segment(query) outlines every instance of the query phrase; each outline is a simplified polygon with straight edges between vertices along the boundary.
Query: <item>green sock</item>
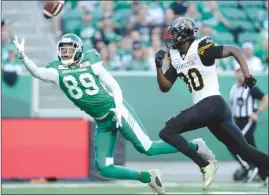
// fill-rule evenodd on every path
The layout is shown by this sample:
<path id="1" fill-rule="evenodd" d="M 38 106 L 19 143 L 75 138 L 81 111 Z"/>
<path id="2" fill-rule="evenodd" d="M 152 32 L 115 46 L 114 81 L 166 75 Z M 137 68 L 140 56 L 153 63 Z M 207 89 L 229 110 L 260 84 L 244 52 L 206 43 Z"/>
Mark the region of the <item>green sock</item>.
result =
<path id="1" fill-rule="evenodd" d="M 137 171 L 132 170 L 122 166 L 112 165 L 106 167 L 102 169 L 101 168 L 100 174 L 103 176 L 113 178 L 128 180 L 139 180 L 139 175 L 141 174 Z"/>
<path id="2" fill-rule="evenodd" d="M 139 181 L 141 181 L 143 183 L 149 183 L 150 181 L 150 177 L 151 177 L 149 172 L 142 171 L 141 173 L 140 171 L 139 177 Z"/>
<path id="3" fill-rule="evenodd" d="M 179 151 L 171 145 L 161 140 L 159 141 L 153 141 L 151 146 L 149 150 L 146 152 L 149 153 L 151 155 L 155 155 L 164 154 L 175 153 Z M 194 143 L 190 142 L 188 142 L 189 146 L 196 151 L 197 151 L 198 147 L 198 145 Z"/>

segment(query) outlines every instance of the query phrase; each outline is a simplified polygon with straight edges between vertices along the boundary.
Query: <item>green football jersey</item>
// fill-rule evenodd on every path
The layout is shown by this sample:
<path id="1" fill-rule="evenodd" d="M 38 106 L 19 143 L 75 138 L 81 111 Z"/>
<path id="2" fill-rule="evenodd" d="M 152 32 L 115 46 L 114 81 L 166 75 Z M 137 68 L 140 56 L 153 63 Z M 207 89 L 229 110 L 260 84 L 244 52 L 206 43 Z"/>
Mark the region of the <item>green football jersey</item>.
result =
<path id="1" fill-rule="evenodd" d="M 58 71 L 59 77 L 59 85 L 62 90 L 65 94 L 75 105 L 95 119 L 101 118 L 108 113 L 110 109 L 115 107 L 113 95 L 108 92 L 99 79 L 97 75 L 95 75 L 91 65 L 102 61 L 101 56 L 97 52 L 92 50 L 84 53 L 81 60 L 76 67 L 67 66 L 63 66 L 60 60 L 56 60 L 50 63 L 46 68 L 54 68 Z"/>

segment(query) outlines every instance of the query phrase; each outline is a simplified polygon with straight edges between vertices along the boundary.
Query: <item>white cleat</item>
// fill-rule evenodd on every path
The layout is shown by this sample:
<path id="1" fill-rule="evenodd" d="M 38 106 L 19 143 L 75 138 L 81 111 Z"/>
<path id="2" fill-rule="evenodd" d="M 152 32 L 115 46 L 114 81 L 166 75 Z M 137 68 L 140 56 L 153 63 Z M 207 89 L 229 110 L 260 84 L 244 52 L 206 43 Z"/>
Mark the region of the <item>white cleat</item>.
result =
<path id="1" fill-rule="evenodd" d="M 209 165 L 208 165 L 205 167 L 201 168 L 201 171 L 203 175 L 203 182 L 202 189 L 205 191 L 209 188 L 214 179 L 217 169 L 216 162 L 214 161 L 209 161 Z"/>
<path id="2" fill-rule="evenodd" d="M 161 177 L 160 170 L 156 169 L 157 170 L 152 170 L 150 171 L 151 179 L 150 183 L 148 184 L 151 188 L 154 193 L 161 194 L 165 194 L 165 190 L 161 180 Z"/>
<path id="3" fill-rule="evenodd" d="M 212 161 L 216 161 L 214 153 L 212 151 L 206 144 L 203 140 L 202 138 L 198 138 L 198 139 L 191 140 L 191 142 L 196 144 L 198 145 L 198 149 L 197 153 L 202 157 L 207 160 Z"/>

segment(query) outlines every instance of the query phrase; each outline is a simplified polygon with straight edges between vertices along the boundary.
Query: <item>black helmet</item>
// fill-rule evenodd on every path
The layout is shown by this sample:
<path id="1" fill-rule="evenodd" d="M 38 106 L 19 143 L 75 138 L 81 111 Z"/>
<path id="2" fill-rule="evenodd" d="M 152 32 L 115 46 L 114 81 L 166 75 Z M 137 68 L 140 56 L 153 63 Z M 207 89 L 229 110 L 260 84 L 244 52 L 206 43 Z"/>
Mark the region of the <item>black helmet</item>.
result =
<path id="1" fill-rule="evenodd" d="M 196 35 L 198 28 L 196 24 L 192 19 L 183 17 L 181 17 L 176 19 L 172 22 L 172 23 L 168 28 L 167 30 L 170 36 L 171 37 L 165 40 L 165 41 L 168 48 L 175 47 L 173 46 L 179 45 L 189 40 L 197 38 L 196 37 Z"/>

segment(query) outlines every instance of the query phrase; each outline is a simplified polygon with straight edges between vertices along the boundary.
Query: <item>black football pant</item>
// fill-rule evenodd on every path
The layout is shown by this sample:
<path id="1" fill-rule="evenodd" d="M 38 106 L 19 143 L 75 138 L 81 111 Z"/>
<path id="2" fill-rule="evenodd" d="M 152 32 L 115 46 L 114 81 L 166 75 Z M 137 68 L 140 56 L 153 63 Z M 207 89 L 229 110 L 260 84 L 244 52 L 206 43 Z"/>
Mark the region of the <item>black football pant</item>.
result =
<path id="1" fill-rule="evenodd" d="M 185 132 L 205 127 L 207 127 L 217 139 L 223 143 L 232 153 L 237 154 L 245 161 L 252 163 L 256 166 L 269 170 L 269 164 L 268 155 L 264 153 L 259 151 L 255 148 L 247 143 L 240 129 L 235 124 L 232 119 L 230 108 L 227 102 L 219 95 L 214 95 L 216 96 L 211 96 L 204 99 L 180 113 L 166 122 L 166 126 L 160 131 L 159 135 L 161 139 L 178 149 L 181 152 L 187 156 L 190 157 L 188 153 L 190 149 L 186 140 L 181 134 Z"/>
<path id="2" fill-rule="evenodd" d="M 240 129 L 242 133 L 245 137 L 246 141 L 252 146 L 256 148 L 255 138 L 254 137 L 254 133 L 256 129 L 257 124 L 256 121 L 251 121 L 250 122 L 249 117 L 242 117 L 238 118 L 234 118 L 235 123 Z M 251 163 L 246 162 L 242 162 L 242 159 L 236 155 L 232 153 L 233 157 L 234 155 L 235 160 L 237 160 L 242 167 L 243 168 L 247 170 L 249 168 L 254 168 L 254 165 Z M 267 175 L 265 170 L 260 168 L 258 173 L 262 180 L 266 179 L 266 177 Z"/>

